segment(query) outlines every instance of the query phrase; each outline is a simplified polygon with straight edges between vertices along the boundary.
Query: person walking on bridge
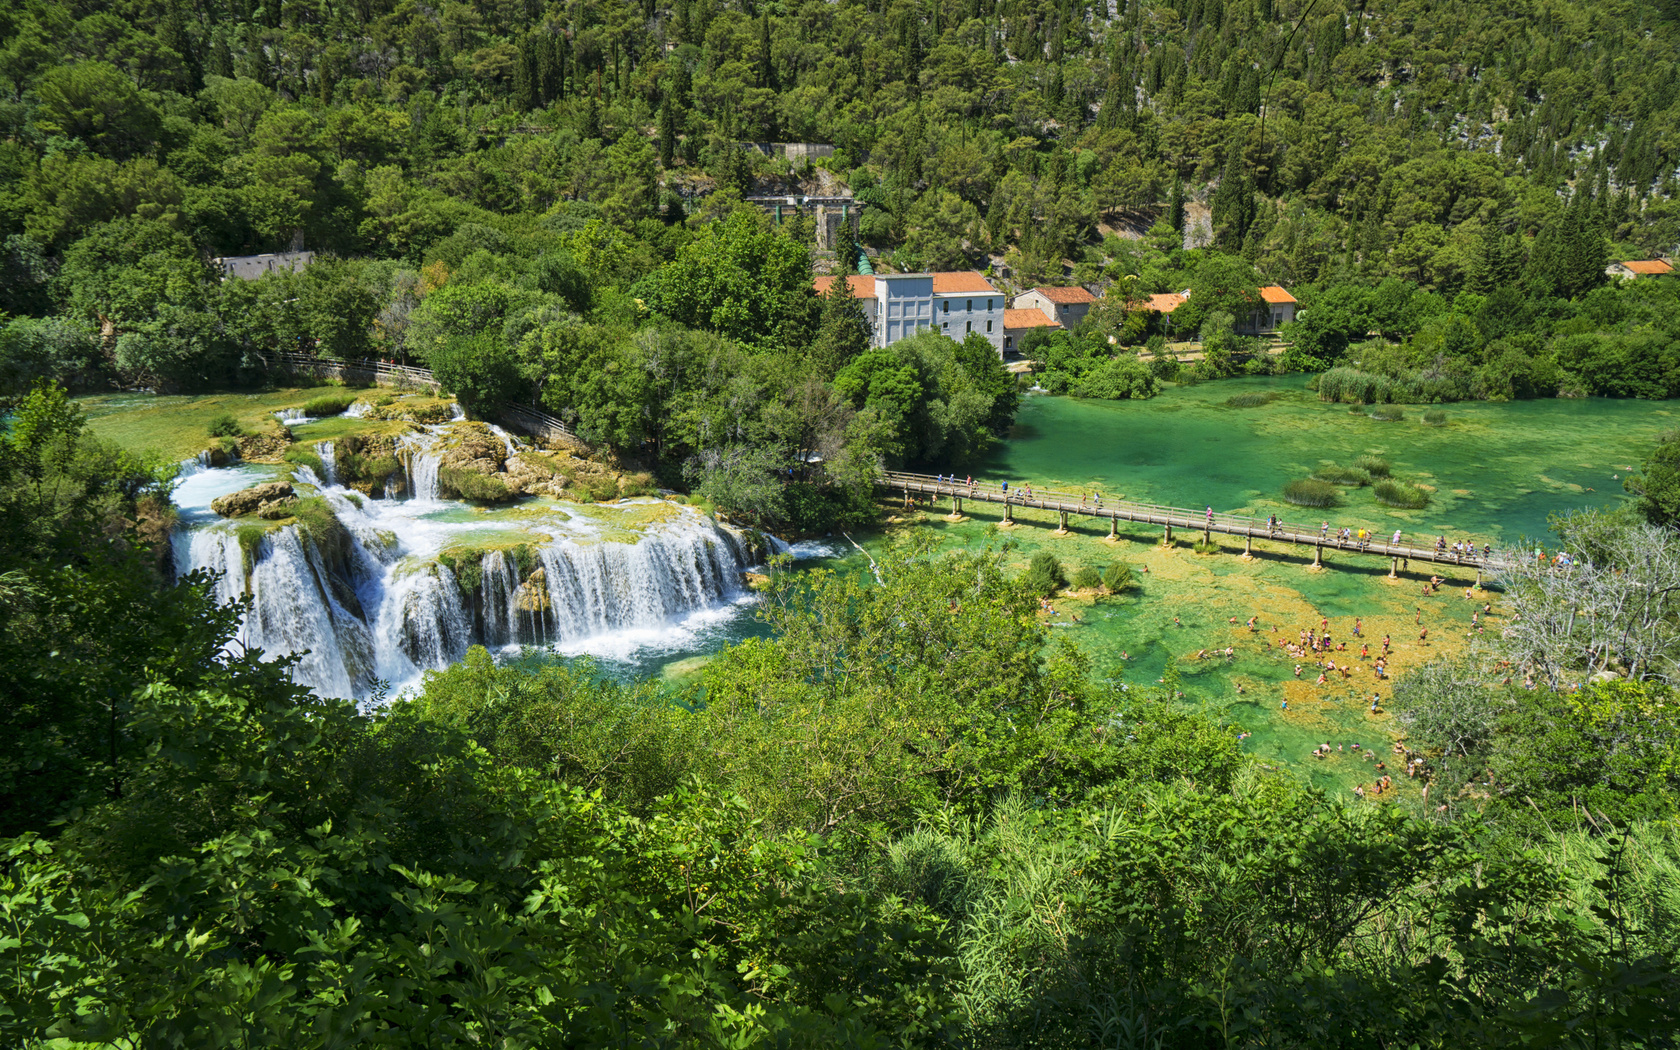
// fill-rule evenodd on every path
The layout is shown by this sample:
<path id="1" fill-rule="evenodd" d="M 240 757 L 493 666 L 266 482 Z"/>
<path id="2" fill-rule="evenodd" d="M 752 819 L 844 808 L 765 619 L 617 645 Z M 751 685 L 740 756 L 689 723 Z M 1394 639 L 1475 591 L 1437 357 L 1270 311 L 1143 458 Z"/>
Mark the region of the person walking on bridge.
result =
<path id="1" fill-rule="evenodd" d="M 1207 519 L 1207 523 L 1210 529 L 1214 522 L 1214 512 L 1211 506 L 1208 506 L 1206 511 Z"/>

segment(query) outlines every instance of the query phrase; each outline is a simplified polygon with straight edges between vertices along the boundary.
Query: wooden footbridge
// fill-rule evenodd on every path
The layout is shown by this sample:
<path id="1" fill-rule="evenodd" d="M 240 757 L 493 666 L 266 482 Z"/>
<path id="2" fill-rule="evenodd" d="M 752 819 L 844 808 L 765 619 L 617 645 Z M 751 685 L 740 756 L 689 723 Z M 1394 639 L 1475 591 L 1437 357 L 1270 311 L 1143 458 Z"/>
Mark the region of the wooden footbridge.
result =
<path id="1" fill-rule="evenodd" d="M 1067 534 L 1071 517 L 1108 521 L 1110 539 L 1117 539 L 1120 522 L 1140 523 L 1163 528 L 1163 544 L 1172 544 L 1175 530 L 1201 534 L 1202 542 L 1211 544 L 1215 533 L 1244 539 L 1244 554 L 1252 556 L 1254 540 L 1313 547 L 1313 567 L 1323 567 L 1325 549 L 1391 560 L 1390 577 L 1394 577 L 1413 560 L 1474 571 L 1477 583 L 1496 568 L 1497 555 L 1489 558 L 1476 551 L 1455 552 L 1449 547 L 1395 543 L 1389 535 L 1340 538 L 1339 529 L 1242 516 L 1113 499 L 1094 494 L 1057 492 L 1032 486 L 1005 488 L 1004 484 L 890 471 L 878 485 L 889 492 L 902 492 L 907 509 L 915 497 L 952 500 L 953 514 L 961 514 L 963 501 L 1003 505 L 1003 523 L 1012 525 L 1016 508 L 1050 511 L 1059 515 L 1058 534 Z"/>

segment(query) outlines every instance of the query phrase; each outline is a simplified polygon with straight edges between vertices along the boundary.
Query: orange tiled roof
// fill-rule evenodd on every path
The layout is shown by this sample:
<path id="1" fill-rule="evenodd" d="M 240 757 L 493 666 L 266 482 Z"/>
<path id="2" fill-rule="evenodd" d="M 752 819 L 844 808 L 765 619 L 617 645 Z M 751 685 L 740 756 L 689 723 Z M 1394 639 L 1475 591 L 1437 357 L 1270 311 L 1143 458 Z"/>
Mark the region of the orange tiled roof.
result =
<path id="1" fill-rule="evenodd" d="M 1003 324 L 1005 329 L 1016 329 L 1036 327 L 1062 327 L 1060 323 L 1046 316 L 1041 309 L 1033 308 L 1027 309 L 1005 309 Z"/>
<path id="2" fill-rule="evenodd" d="M 1000 294 L 986 279 L 981 273 L 975 271 L 933 272 L 931 273 L 933 294 L 959 294 L 963 293 Z"/>
<path id="3" fill-rule="evenodd" d="M 1266 303 L 1273 304 L 1292 304 L 1297 303 L 1296 299 L 1282 287 L 1273 285 L 1260 288 L 1261 296 Z"/>
<path id="4" fill-rule="evenodd" d="M 1641 275 L 1655 275 L 1673 273 L 1673 267 L 1667 262 L 1660 260 L 1643 260 L 1639 261 L 1625 261 L 1619 264 L 1631 272 Z"/>
<path id="5" fill-rule="evenodd" d="M 846 279 L 855 298 L 862 299 L 875 299 L 875 288 L 874 277 L 867 275 L 849 275 Z M 836 278 L 832 276 L 822 276 L 816 278 L 813 283 L 814 289 L 819 296 L 826 296 Z"/>
<path id="6" fill-rule="evenodd" d="M 1095 297 L 1086 289 L 1078 286 L 1066 287 L 1050 287 L 1040 286 L 1032 289 L 1050 301 L 1057 304 L 1076 304 L 1091 303 L 1095 301 Z"/>
<path id="7" fill-rule="evenodd" d="M 1148 308 L 1163 313 L 1170 313 L 1186 301 L 1185 297 L 1177 293 L 1162 293 L 1150 295 L 1147 300 Z"/>

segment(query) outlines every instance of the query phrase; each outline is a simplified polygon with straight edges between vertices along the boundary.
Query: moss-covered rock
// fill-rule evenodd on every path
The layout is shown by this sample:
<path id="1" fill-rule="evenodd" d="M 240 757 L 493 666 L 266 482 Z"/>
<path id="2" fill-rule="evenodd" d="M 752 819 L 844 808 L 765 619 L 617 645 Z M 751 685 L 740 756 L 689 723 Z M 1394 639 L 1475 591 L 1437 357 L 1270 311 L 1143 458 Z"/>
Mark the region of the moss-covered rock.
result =
<path id="1" fill-rule="evenodd" d="M 260 513 L 264 507 L 294 498 L 294 490 L 289 482 L 279 481 L 262 484 L 214 499 L 211 504 L 212 511 L 224 517 L 242 517 Z"/>

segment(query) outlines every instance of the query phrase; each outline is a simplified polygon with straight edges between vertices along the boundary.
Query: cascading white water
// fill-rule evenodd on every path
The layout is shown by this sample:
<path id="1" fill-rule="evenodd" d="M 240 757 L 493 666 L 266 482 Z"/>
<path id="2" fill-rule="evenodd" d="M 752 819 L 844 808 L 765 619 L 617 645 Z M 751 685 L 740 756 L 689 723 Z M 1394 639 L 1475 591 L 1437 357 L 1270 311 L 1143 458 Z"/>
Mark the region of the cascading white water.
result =
<path id="1" fill-rule="evenodd" d="M 404 465 L 408 493 L 412 499 L 424 501 L 436 501 L 439 493 L 438 482 L 441 454 L 435 449 L 441 438 L 433 428 L 401 434 L 397 440 L 398 455 Z"/>
<path id="2" fill-rule="evenodd" d="M 412 499 L 369 499 L 299 466 L 292 477 L 304 497 L 318 494 L 340 526 L 321 537 L 321 515 L 271 526 L 219 519 L 207 511 L 210 498 L 271 477 L 274 468 L 210 468 L 194 476 L 173 551 L 178 572 L 203 569 L 222 574 L 216 592 L 224 603 L 249 595 L 253 603 L 238 640 L 273 656 L 306 650 L 293 677 L 324 694 L 365 698 L 381 679 L 399 690 L 415 684 L 423 670 L 445 668 L 475 643 L 499 650 L 533 645 L 614 658 L 693 641 L 694 617 L 713 617 L 747 599 L 742 574 L 753 557 L 749 541 L 689 507 L 647 499 L 591 506 L 536 499 L 508 509 L 484 510 L 437 498 L 437 433 L 404 434 Z M 477 569 L 458 578 L 451 566 Z M 270 529 L 255 539 L 249 529 Z"/>
<path id="3" fill-rule="evenodd" d="M 303 425 L 315 421 L 315 418 L 308 415 L 300 408 L 288 408 L 278 410 L 273 413 L 279 421 L 289 426 L 296 425 Z"/>
<path id="4" fill-rule="evenodd" d="M 337 485 L 335 462 L 335 443 L 331 441 L 320 441 L 315 444 L 314 448 L 323 465 L 325 476 L 323 480 L 327 486 Z"/>

